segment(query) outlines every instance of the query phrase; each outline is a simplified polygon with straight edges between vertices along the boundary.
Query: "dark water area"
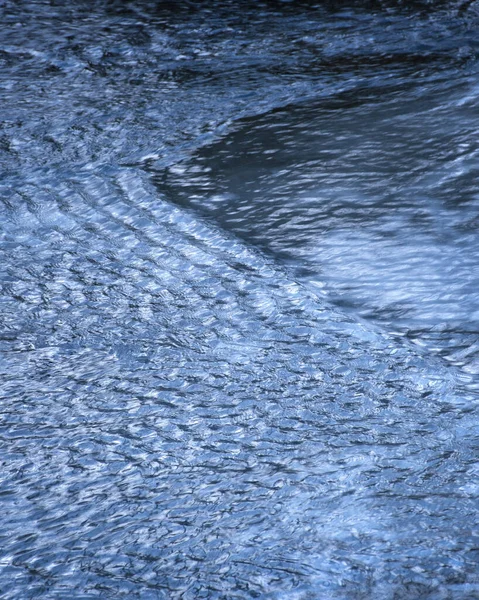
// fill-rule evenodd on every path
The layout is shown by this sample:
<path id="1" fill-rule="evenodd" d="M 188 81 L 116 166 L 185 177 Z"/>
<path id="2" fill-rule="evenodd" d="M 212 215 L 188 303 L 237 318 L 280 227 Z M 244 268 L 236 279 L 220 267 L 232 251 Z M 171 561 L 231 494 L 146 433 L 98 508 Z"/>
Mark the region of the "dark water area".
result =
<path id="1" fill-rule="evenodd" d="M 479 599 L 478 456 L 479 290 L 478 92 L 479 6 L 476 2 L 146 2 L 39 2 L 0 2 L 0 323 L 0 597 L 4 600 L 126 598 L 157 599 Z"/>

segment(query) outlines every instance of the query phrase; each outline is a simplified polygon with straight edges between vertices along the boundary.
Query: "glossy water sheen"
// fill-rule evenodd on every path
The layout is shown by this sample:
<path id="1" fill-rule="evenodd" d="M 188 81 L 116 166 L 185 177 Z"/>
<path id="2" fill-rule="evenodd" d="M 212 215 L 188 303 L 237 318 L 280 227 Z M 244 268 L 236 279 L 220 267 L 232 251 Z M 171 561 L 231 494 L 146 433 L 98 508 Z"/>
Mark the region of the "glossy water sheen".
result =
<path id="1" fill-rule="evenodd" d="M 471 599 L 479 597 L 477 374 L 479 314 L 477 140 L 479 78 L 477 68 L 479 9 L 474 3 L 330 3 L 87 2 L 83 3 L 4 2 L 0 9 L 1 168 L 0 501 L 0 595 L 7 600 L 123 598 L 168 599 Z"/>

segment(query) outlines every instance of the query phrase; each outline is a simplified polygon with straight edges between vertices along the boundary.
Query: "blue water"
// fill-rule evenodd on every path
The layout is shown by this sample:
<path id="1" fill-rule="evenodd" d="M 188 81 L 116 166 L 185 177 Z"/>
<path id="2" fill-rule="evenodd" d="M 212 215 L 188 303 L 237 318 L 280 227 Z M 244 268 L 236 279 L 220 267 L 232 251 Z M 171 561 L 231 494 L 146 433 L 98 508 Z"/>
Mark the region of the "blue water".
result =
<path id="1" fill-rule="evenodd" d="M 0 36 L 0 184 L 1 318 L 0 341 L 0 597 L 5 600 L 124 598 L 159 599 L 479 599 L 478 456 L 478 259 L 477 120 L 479 4 L 472 2 L 285 3 L 277 2 L 79 2 L 73 3 L 2 2 Z"/>

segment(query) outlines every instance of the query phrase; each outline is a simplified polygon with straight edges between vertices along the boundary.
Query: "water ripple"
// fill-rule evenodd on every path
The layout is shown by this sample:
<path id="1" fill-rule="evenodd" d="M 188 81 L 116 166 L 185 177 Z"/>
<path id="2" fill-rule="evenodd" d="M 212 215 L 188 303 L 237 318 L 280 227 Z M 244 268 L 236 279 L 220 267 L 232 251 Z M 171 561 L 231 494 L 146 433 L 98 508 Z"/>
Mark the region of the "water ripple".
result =
<path id="1" fill-rule="evenodd" d="M 79 3 L 55 6 L 39 1 L 1 4 L 0 85 L 6 101 L 0 132 L 0 303 L 0 503 L 0 594 L 4 599 L 213 598 L 473 598 L 477 596 L 477 377 L 472 366 L 476 352 L 475 330 L 459 330 L 475 300 L 474 157 L 475 3 L 439 3 L 425 12 L 423 3 L 381 2 L 379 7 L 262 3 L 219 2 L 214 13 L 208 3 Z M 420 332 L 405 336 L 400 311 L 381 319 L 378 308 L 385 296 L 416 279 L 407 299 L 424 299 L 416 248 L 424 244 L 429 283 L 439 289 L 445 272 L 468 281 L 418 304 Z M 436 327 L 438 305 L 444 312 L 454 309 L 454 338 L 446 349 L 444 328 Z M 363 193 L 362 214 L 338 192 L 352 183 Z M 390 285 L 377 286 L 386 254 L 394 256 Z M 405 197 L 426 187 L 434 197 L 415 206 Z M 313 187 L 331 202 L 328 211 L 305 195 Z M 398 226 L 412 227 L 414 243 L 402 244 Z M 461 184 L 461 202 L 450 203 L 449 192 Z M 389 186 L 399 192 L 398 206 L 384 191 Z M 322 252 L 321 271 L 307 250 Z M 354 297 L 374 318 L 347 304 Z M 396 151 L 382 143 L 389 135 L 397 141 Z M 347 251 L 356 259 L 348 264 L 339 255 Z M 317 233 L 325 218 L 335 225 Z M 364 224 L 346 231 L 339 223 Z M 442 135 L 435 120 L 449 123 Z M 367 136 L 372 119 L 378 128 Z"/>

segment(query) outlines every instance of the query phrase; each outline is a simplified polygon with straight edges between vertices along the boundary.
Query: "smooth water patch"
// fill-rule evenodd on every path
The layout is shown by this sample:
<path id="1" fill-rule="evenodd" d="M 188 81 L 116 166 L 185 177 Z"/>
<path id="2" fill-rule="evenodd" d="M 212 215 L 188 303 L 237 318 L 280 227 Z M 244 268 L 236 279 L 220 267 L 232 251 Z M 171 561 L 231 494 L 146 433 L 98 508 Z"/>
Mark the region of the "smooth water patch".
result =
<path id="1" fill-rule="evenodd" d="M 233 232 L 289 264 L 300 279 L 311 282 L 325 291 L 334 303 L 359 316 L 374 321 L 391 333 L 404 335 L 472 373 L 478 373 L 477 338 L 479 327 L 479 236 L 476 231 L 479 217 L 479 198 L 475 187 L 477 144 L 476 140 L 477 104 L 472 95 L 472 78 L 463 76 L 453 83 L 440 77 L 414 88 L 345 94 L 334 100 L 291 107 L 245 123 L 238 131 L 199 152 L 193 160 L 168 170 L 165 176 L 157 178 L 158 184 L 178 204 L 192 206 Z"/>

